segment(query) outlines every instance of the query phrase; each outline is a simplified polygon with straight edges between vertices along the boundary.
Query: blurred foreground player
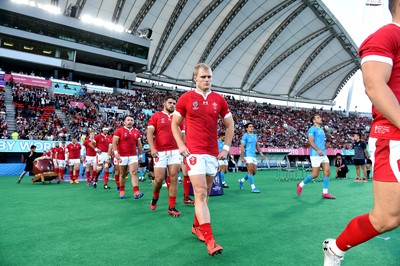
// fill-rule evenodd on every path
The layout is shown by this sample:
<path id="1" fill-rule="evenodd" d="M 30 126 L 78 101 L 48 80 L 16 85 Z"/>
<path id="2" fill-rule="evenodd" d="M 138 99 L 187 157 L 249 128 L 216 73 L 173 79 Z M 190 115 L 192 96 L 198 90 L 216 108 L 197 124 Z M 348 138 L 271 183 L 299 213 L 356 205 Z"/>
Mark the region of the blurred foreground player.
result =
<path id="1" fill-rule="evenodd" d="M 340 265 L 346 251 L 381 234 L 397 228 L 400 224 L 400 171 L 399 167 L 400 155 L 400 49 L 400 0 L 389 0 L 389 8 L 393 18 L 393 23 L 384 26 L 368 37 L 359 48 L 364 83 L 367 94 L 373 105 L 372 112 L 374 120 L 371 125 L 369 144 L 370 154 L 374 169 L 373 189 L 374 201 L 373 209 L 369 213 L 353 218 L 341 234 L 335 239 L 327 239 L 323 241 L 324 265 Z M 379 260 L 370 263 L 378 265 Z"/>

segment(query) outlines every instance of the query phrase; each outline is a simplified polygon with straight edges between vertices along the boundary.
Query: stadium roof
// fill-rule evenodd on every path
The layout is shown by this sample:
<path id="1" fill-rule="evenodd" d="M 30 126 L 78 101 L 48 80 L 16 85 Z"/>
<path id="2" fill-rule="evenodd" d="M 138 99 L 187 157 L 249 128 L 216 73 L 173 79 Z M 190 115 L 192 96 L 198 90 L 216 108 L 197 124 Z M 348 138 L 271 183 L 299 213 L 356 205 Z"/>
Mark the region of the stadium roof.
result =
<path id="1" fill-rule="evenodd" d="M 356 45 L 344 29 L 321 0 L 158 0 L 109 0 L 105 1 L 91 0 L 37 0 L 42 3 L 54 3 L 63 9 L 64 14 L 76 11 L 75 17 L 86 15 L 113 22 L 138 35 L 152 38 L 148 68 L 137 76 L 167 82 L 191 85 L 193 66 L 199 62 L 205 62 L 213 68 L 213 85 L 215 90 L 232 93 L 257 97 L 304 102 L 330 104 L 350 77 L 360 68 Z"/>

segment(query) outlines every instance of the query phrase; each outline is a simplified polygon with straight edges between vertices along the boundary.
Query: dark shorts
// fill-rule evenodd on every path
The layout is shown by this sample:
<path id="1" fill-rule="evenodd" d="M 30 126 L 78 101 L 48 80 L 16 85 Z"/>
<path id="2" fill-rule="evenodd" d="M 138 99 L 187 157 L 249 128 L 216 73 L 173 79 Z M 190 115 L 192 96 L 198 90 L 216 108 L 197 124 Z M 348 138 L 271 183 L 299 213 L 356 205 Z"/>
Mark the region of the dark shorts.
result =
<path id="1" fill-rule="evenodd" d="M 366 164 L 368 164 L 372 165 L 372 161 L 369 159 L 368 158 Z"/>
<path id="2" fill-rule="evenodd" d="M 366 164 L 365 159 L 353 159 L 355 165 L 365 165 Z"/>

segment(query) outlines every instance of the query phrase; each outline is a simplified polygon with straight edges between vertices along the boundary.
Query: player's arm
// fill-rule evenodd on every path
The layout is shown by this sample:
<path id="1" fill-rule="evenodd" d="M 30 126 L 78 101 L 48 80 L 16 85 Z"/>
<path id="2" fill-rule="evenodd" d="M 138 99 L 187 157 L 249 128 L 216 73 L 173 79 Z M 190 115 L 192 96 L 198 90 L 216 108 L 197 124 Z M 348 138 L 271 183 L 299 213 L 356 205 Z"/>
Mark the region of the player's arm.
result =
<path id="1" fill-rule="evenodd" d="M 146 135 L 147 137 L 147 141 L 150 147 L 151 152 L 151 156 L 154 158 L 157 158 L 158 156 L 157 150 L 155 149 L 154 142 L 154 136 L 155 128 L 153 126 L 149 126 L 148 128 L 147 126 L 147 131 Z"/>
<path id="2" fill-rule="evenodd" d="M 400 105 L 393 92 L 387 84 L 390 78 L 392 71 L 392 66 L 386 63 L 373 61 L 369 61 L 362 64 L 363 81 L 365 86 L 365 90 L 373 105 L 380 113 L 394 125 L 398 128 L 400 128 L 400 116 L 398 115 L 400 112 Z"/>
<path id="3" fill-rule="evenodd" d="M 111 157 L 113 148 L 112 143 L 109 143 L 108 149 L 107 154 L 108 152 L 108 159 L 112 158 Z"/>
<path id="4" fill-rule="evenodd" d="M 242 142 L 240 148 L 241 159 L 243 163 L 245 162 L 244 153 L 246 145 L 244 142 Z"/>
<path id="5" fill-rule="evenodd" d="M 262 160 L 265 160 L 265 155 L 264 155 L 258 142 L 256 142 L 256 149 L 262 157 Z"/>
<path id="6" fill-rule="evenodd" d="M 323 152 L 317 147 L 314 141 L 314 136 L 310 136 L 309 134 L 308 139 L 308 144 L 321 156 L 323 156 Z"/>
<path id="7" fill-rule="evenodd" d="M 68 165 L 69 161 L 69 150 L 67 147 L 65 150 L 65 160 L 67 163 Z"/>
<path id="8" fill-rule="evenodd" d="M 120 159 L 120 155 L 118 153 L 118 147 L 119 141 L 119 137 L 115 136 L 113 136 L 112 144 L 112 148 L 115 156 L 115 158 Z"/>
<path id="9" fill-rule="evenodd" d="M 223 121 L 225 125 L 225 139 L 223 149 L 222 149 L 217 157 L 220 161 L 221 160 L 227 157 L 227 155 L 232 144 L 232 142 L 234 131 L 234 121 L 232 116 L 229 112 L 229 115 L 225 116 L 223 120 Z"/>
<path id="10" fill-rule="evenodd" d="M 137 141 L 136 145 L 138 149 L 138 154 L 139 162 L 142 162 L 142 154 L 143 152 L 142 147 L 142 143 L 140 138 L 138 138 Z"/>
<path id="11" fill-rule="evenodd" d="M 186 146 L 184 141 L 182 137 L 180 126 L 183 120 L 183 117 L 179 115 L 174 113 L 173 118 L 171 124 L 171 129 L 175 140 L 179 148 L 179 151 L 182 156 L 186 157 L 190 155 L 190 153 Z"/>
<path id="12" fill-rule="evenodd" d="M 97 152 L 99 152 L 99 151 L 96 146 L 91 140 L 88 144 L 89 146 Z M 101 154 L 101 151 L 100 152 Z"/>

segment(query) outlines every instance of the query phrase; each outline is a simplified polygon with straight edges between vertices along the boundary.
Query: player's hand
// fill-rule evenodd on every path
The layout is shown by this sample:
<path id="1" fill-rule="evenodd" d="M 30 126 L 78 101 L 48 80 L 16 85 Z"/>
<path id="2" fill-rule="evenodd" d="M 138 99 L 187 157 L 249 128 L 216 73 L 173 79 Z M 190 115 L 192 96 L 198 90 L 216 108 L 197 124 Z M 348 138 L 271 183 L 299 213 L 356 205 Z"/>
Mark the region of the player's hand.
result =
<path id="1" fill-rule="evenodd" d="M 101 150 L 97 150 L 97 154 L 100 155 L 101 155 L 102 151 Z"/>
<path id="2" fill-rule="evenodd" d="M 151 149 L 151 156 L 154 158 L 158 158 L 158 156 L 159 158 L 158 153 L 156 149 Z"/>
<path id="3" fill-rule="evenodd" d="M 320 150 L 318 150 L 318 154 L 319 156 L 323 156 L 324 155 L 322 151 Z"/>
<path id="4" fill-rule="evenodd" d="M 263 161 L 264 159 L 265 161 L 266 157 L 263 153 L 261 156 Z"/>
<path id="5" fill-rule="evenodd" d="M 224 149 L 222 149 L 219 154 L 218 153 L 217 159 L 220 160 L 226 159 L 228 153 L 229 152 Z"/>
<path id="6" fill-rule="evenodd" d="M 185 145 L 181 147 L 179 147 L 179 152 L 183 157 L 187 157 L 191 154 L 190 153 L 187 147 Z"/>
<path id="7" fill-rule="evenodd" d="M 244 157 L 241 158 L 242 163 L 245 163 L 246 162 Z"/>

